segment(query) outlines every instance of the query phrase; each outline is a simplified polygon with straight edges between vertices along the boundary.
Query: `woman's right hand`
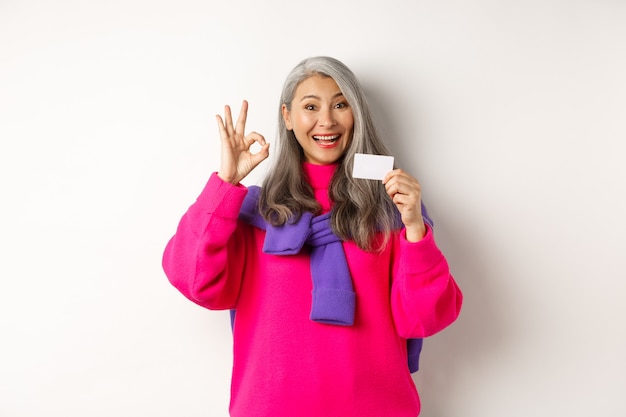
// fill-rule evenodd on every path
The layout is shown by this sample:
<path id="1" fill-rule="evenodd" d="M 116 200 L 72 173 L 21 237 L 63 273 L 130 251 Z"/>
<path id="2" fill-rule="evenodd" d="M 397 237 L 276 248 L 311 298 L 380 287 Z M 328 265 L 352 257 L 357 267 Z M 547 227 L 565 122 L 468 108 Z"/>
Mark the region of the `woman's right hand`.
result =
<path id="1" fill-rule="evenodd" d="M 247 117 L 248 103 L 244 99 L 236 125 L 233 125 L 231 110 L 227 104 L 225 107 L 225 116 L 223 120 L 220 115 L 216 115 L 219 130 L 221 138 L 221 164 L 217 175 L 224 181 L 236 185 L 254 169 L 258 165 L 269 156 L 269 143 L 266 142 L 264 137 L 258 133 L 254 132 L 245 135 L 245 126 Z M 256 142 L 261 146 L 261 150 L 256 153 L 251 153 L 250 148 Z"/>

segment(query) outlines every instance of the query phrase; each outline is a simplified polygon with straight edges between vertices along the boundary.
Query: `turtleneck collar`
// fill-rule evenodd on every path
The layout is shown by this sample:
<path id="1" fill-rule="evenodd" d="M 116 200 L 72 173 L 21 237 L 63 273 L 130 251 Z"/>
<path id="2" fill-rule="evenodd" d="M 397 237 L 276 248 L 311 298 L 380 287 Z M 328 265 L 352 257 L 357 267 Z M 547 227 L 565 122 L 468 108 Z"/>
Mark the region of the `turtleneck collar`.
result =
<path id="1" fill-rule="evenodd" d="M 338 165 L 339 164 L 321 165 L 317 165 L 307 162 L 303 162 L 303 169 L 313 189 L 327 189 Z"/>
<path id="2" fill-rule="evenodd" d="M 328 193 L 328 189 L 332 178 L 339 164 L 321 165 L 317 165 L 307 162 L 303 162 L 303 170 L 313 189 L 314 196 L 321 206 L 322 212 L 323 213 L 329 212 L 332 206 Z"/>

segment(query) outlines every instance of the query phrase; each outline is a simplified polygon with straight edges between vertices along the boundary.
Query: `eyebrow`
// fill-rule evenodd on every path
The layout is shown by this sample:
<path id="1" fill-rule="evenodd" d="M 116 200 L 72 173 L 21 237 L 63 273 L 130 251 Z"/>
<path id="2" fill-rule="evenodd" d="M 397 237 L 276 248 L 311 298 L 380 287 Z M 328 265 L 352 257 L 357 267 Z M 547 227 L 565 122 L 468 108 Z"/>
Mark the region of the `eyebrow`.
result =
<path id="1" fill-rule="evenodd" d="M 320 97 L 314 94 L 308 94 L 304 96 L 303 96 L 301 100 L 302 101 L 309 99 L 315 99 L 320 100 Z M 335 98 L 343 96 L 343 94 L 341 91 L 337 93 L 331 98 L 335 99 Z"/>

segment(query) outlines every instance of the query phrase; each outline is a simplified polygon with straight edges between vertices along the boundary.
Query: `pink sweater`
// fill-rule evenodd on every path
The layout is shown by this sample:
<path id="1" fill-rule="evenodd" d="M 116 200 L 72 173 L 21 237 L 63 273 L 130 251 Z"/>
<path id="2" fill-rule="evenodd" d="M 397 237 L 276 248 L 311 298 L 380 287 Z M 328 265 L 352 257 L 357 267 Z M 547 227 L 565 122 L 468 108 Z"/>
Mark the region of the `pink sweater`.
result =
<path id="1" fill-rule="evenodd" d="M 283 256 L 269 255 L 262 252 L 265 232 L 236 219 L 248 189 L 225 183 L 214 173 L 197 200 L 182 218 L 176 233 L 165 249 L 163 267 L 172 284 L 191 300 L 209 309 L 237 309 L 234 331 L 234 361 L 231 390 L 230 415 L 236 417 L 417 417 L 420 407 L 419 398 L 407 366 L 406 338 L 430 336 L 452 323 L 461 311 L 462 295 L 451 275 L 446 260 L 435 244 L 431 229 L 421 242 L 410 243 L 399 230 L 382 253 L 370 253 L 360 250 L 352 241 L 343 244 L 357 299 L 354 325 L 347 327 L 316 323 L 309 319 L 312 285 L 308 254 L 306 248 L 299 255 Z M 327 189 L 335 167 L 305 164 L 304 168 L 311 181 L 317 199 L 325 211 L 331 210 Z"/>

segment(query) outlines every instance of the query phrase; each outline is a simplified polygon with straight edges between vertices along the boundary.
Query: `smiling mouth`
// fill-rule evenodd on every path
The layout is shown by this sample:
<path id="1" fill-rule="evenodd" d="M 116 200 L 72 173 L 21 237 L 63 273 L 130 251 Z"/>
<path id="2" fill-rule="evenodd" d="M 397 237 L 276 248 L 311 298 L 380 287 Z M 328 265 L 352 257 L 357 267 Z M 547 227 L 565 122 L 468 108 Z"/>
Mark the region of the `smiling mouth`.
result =
<path id="1" fill-rule="evenodd" d="M 340 137 L 340 135 L 314 135 L 313 138 L 316 141 L 320 143 L 329 144 L 336 142 Z"/>

